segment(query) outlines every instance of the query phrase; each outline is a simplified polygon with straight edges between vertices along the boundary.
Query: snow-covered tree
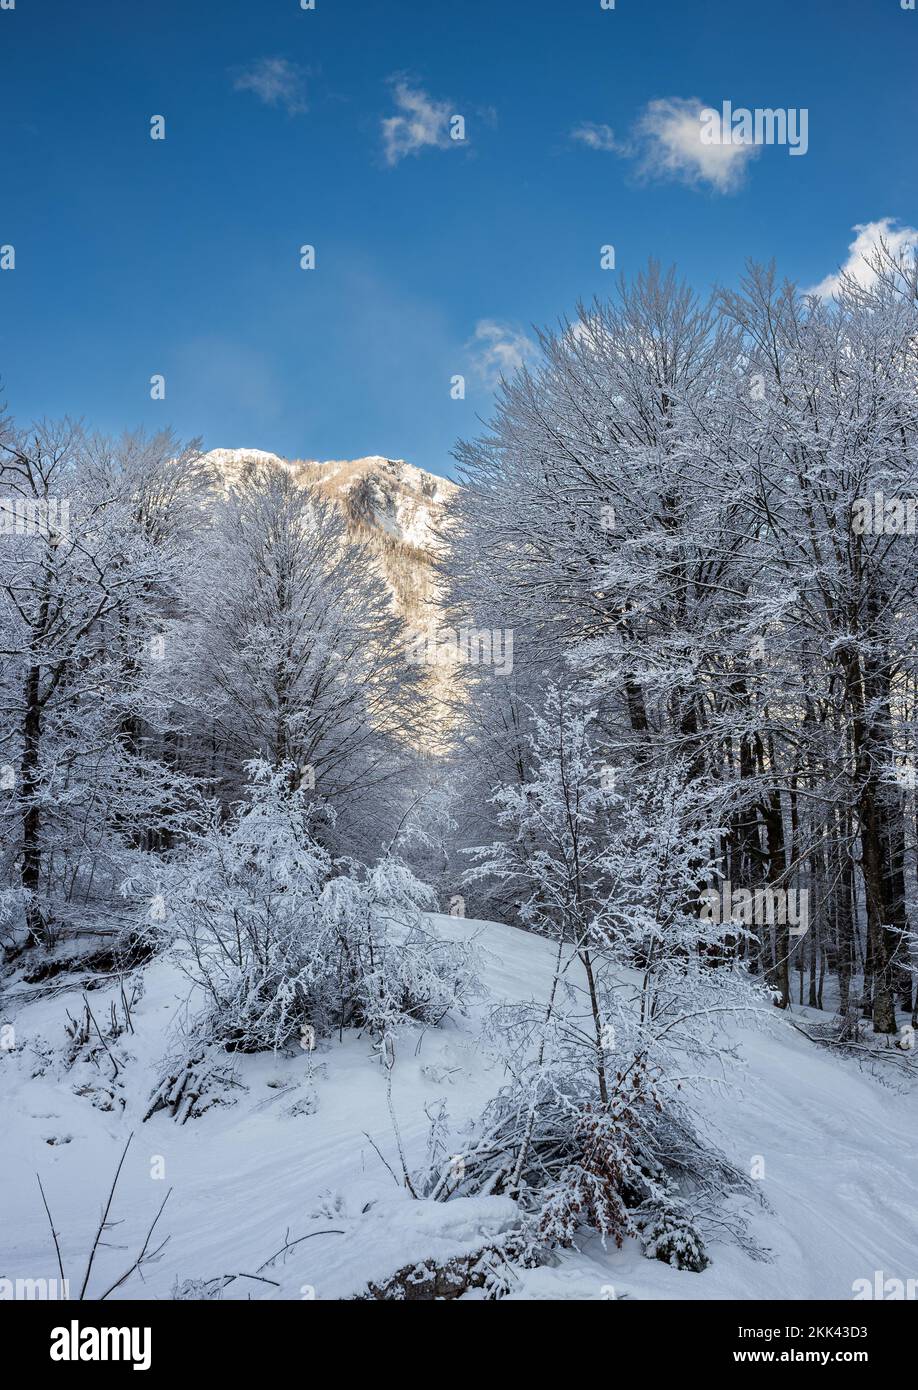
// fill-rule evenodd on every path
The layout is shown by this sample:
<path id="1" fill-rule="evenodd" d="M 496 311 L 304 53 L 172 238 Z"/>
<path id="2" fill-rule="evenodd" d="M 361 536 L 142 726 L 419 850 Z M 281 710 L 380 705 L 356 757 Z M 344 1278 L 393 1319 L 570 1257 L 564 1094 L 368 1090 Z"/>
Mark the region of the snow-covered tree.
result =
<path id="1" fill-rule="evenodd" d="M 438 939 L 426 924 L 425 911 L 434 905 L 432 892 L 391 854 L 369 869 L 351 860 L 333 861 L 318 840 L 318 821 L 329 812 L 292 781 L 290 765 L 274 768 L 259 759 L 248 764 L 246 794 L 225 823 L 216 809 L 212 824 L 197 837 L 190 854 L 176 858 L 161 886 L 167 933 L 173 938 L 178 958 L 204 997 L 197 1028 L 203 1037 L 237 1051 L 277 1050 L 306 1037 L 311 1048 L 316 1038 L 350 1027 L 366 1028 L 377 1040 L 412 1022 L 435 1024 L 464 1003 L 474 987 L 474 970 L 468 951 Z"/>
<path id="2" fill-rule="evenodd" d="M 412 668 L 406 660 L 403 626 L 367 549 L 349 539 L 341 516 L 334 506 L 277 468 L 254 468 L 212 506 L 212 525 L 207 537 L 206 560 L 209 578 L 201 598 L 190 683 L 207 696 L 211 770 L 229 800 L 241 786 L 243 763 L 254 756 L 294 769 L 290 775 L 337 810 L 337 846 L 371 853 L 384 842 L 388 809 L 387 787 L 413 760 L 406 734 L 419 713 Z"/>
<path id="3" fill-rule="evenodd" d="M 154 838 L 168 836 L 180 823 L 194 793 L 182 774 L 166 765 L 159 740 L 171 717 L 160 693 L 153 645 L 168 615 L 181 607 L 183 549 L 166 515 L 197 488 L 196 448 L 181 449 L 170 436 L 128 437 L 116 444 L 90 439 L 66 421 L 21 434 L 6 426 L 0 439 L 0 489 L 4 510 L 0 550 L 0 626 L 3 782 L 5 867 L 18 894 L 29 939 L 46 942 L 65 926 L 90 927 L 97 913 L 111 914 L 126 861 Z M 155 502 L 142 491 L 170 469 L 170 495 L 162 504 L 157 526 Z M 12 940 L 16 940 L 16 916 L 8 922 Z"/>
<path id="4" fill-rule="evenodd" d="M 678 768 L 666 775 L 652 770 L 638 787 L 613 786 L 592 738 L 594 719 L 575 695 L 550 687 L 542 708 L 534 712 L 528 781 L 495 792 L 498 821 L 509 834 L 474 853 L 479 862 L 470 876 L 499 876 L 517 883 L 524 923 L 555 941 L 555 965 L 546 998 L 497 1009 L 495 1023 L 513 1079 L 486 1111 L 467 1163 L 470 1183 L 511 1192 L 537 1213 L 542 1239 L 568 1243 L 579 1224 L 591 1224 L 618 1242 L 631 1227 L 630 1207 L 657 1200 L 667 1165 L 665 1136 L 671 1123 L 692 1134 L 680 1082 L 717 1082 L 729 1050 L 723 1039 L 727 1015 L 743 1015 L 762 1002 L 728 945 L 743 928 L 702 915 L 699 905 L 700 886 L 715 869 L 711 854 L 716 828 L 706 824 L 705 808 Z M 697 1145 L 686 1176 L 701 1181 L 703 1144 Z"/>

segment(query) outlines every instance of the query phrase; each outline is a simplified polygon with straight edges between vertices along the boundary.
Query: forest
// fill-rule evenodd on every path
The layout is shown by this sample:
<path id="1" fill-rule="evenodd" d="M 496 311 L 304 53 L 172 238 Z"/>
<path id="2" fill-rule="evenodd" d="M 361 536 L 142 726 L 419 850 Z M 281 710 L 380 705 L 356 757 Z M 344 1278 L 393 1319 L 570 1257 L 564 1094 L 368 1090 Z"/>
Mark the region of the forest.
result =
<path id="1" fill-rule="evenodd" d="M 145 1125 L 213 1122 L 217 1107 L 235 1104 L 252 1058 L 326 1064 L 358 1038 L 391 1122 L 380 1171 L 416 1208 L 491 1201 L 500 1218 L 483 1251 L 444 1261 L 434 1297 L 479 1286 L 496 1298 L 589 1233 L 613 1250 L 632 1240 L 669 1268 L 701 1273 L 722 1241 L 760 1262 L 756 1173 L 712 1137 L 697 1095 L 725 1083 L 741 1029 L 793 1028 L 810 1054 L 912 1078 L 916 993 L 918 650 L 914 514 L 918 495 L 918 262 L 879 244 L 868 277 L 846 278 L 832 301 L 804 294 L 766 265 L 704 300 L 656 263 L 540 335 L 538 360 L 501 381 L 486 428 L 456 447 L 458 488 L 429 550 L 430 590 L 411 612 L 400 606 L 371 540 L 372 506 L 363 498 L 359 521 L 293 470 L 255 463 L 231 479 L 170 430 L 106 438 L 73 421 L 0 422 L 0 1028 L 0 1070 L 91 1091 L 81 1102 Z M 458 1132 L 437 1107 L 424 1106 L 425 1151 L 400 1130 L 397 1077 L 426 1037 L 470 1016 L 499 1063 Z M 482 983 L 493 966 L 476 924 L 494 923 L 539 959 L 538 987 L 500 995 Z M 136 1016 L 166 965 L 189 991 L 180 1024 L 150 1041 L 149 1071 L 137 1072 Z M 42 1053 L 16 1011 L 52 990 L 77 1013 Z M 408 1254 L 389 1251 L 368 1296 L 403 1297 Z M 218 1297 L 242 1276 L 213 1269 L 175 1286 L 174 1297 Z"/>

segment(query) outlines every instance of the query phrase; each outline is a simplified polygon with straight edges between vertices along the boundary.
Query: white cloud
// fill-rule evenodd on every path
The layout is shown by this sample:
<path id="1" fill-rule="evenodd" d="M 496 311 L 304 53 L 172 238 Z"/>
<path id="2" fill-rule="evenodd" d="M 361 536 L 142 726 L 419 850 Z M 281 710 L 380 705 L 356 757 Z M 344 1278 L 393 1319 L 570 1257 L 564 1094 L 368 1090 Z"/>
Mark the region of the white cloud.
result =
<path id="1" fill-rule="evenodd" d="M 275 107 L 281 106 L 292 116 L 306 111 L 307 107 L 305 96 L 305 70 L 283 58 L 265 58 L 259 60 L 236 77 L 233 85 L 236 91 L 252 91 L 264 104 Z"/>
<path id="2" fill-rule="evenodd" d="M 383 119 L 381 123 L 384 157 L 388 165 L 393 166 L 406 156 L 417 154 L 425 148 L 447 148 L 456 143 L 450 139 L 449 122 L 454 110 L 449 101 L 437 101 L 420 89 L 412 87 L 405 79 L 398 79 L 393 86 L 394 101 L 399 113 Z"/>
<path id="3" fill-rule="evenodd" d="M 918 247 L 918 229 L 907 226 L 896 227 L 896 219 L 887 217 L 872 222 L 854 225 L 855 238 L 849 245 L 847 258 L 837 273 L 829 275 L 806 292 L 829 300 L 840 288 L 843 275 L 848 275 L 865 288 L 870 286 L 877 277 L 868 262 L 870 255 L 882 239 L 893 255 L 914 252 Z"/>
<path id="4" fill-rule="evenodd" d="M 618 153 L 625 153 L 625 147 L 616 140 L 613 130 L 609 125 L 585 122 L 571 130 L 571 139 L 584 144 L 593 149 Z"/>
<path id="5" fill-rule="evenodd" d="M 471 356 L 474 372 L 488 389 L 494 389 L 502 376 L 510 377 L 525 363 L 534 359 L 538 353 L 537 345 L 523 332 L 496 320 L 482 319 L 476 324 L 473 337 L 467 346 Z"/>
<path id="6" fill-rule="evenodd" d="M 753 144 L 703 143 L 701 113 L 708 108 L 699 99 L 671 97 L 653 100 L 646 107 L 635 125 L 636 151 L 639 155 L 641 172 L 650 177 L 677 180 L 692 186 L 703 184 L 720 193 L 734 192 L 743 181 L 748 161 L 758 153 L 759 147 Z"/>

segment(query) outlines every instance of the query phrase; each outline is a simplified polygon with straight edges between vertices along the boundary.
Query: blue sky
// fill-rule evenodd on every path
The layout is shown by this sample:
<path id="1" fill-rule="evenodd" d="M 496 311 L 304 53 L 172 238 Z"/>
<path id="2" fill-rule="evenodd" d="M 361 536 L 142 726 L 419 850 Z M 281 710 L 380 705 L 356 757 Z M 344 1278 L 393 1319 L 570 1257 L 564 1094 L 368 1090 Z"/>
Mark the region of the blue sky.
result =
<path id="1" fill-rule="evenodd" d="M 0 172 L 0 245 L 15 246 L 15 270 L 0 273 L 0 373 L 8 406 L 18 419 L 70 413 L 103 430 L 170 424 L 183 436 L 202 435 L 207 447 L 258 447 L 292 457 L 399 456 L 437 472 L 450 472 L 450 449 L 487 415 L 495 370 L 525 355 L 533 324 L 548 324 L 657 257 L 702 289 L 736 278 L 746 258 L 770 259 L 805 286 L 819 283 L 845 260 L 857 226 L 892 219 L 893 228 L 918 226 L 915 98 L 918 91 L 918 15 L 895 0 L 772 0 L 752 6 L 729 0 L 620 0 L 608 11 L 596 0 L 318 0 L 312 12 L 293 0 L 20 0 L 0 14 L 2 165 Z M 706 105 L 808 109 L 808 152 L 801 158 L 776 145 L 700 169 L 679 143 L 695 99 Z M 466 140 L 449 140 L 446 120 L 464 117 Z M 299 247 L 316 246 L 316 269 L 300 270 Z M 151 116 L 165 116 L 166 140 L 150 140 Z M 599 268 L 603 244 L 615 246 L 615 271 Z M 165 376 L 165 400 L 150 400 L 152 375 Z M 466 377 L 465 400 L 450 398 L 455 374 Z"/>

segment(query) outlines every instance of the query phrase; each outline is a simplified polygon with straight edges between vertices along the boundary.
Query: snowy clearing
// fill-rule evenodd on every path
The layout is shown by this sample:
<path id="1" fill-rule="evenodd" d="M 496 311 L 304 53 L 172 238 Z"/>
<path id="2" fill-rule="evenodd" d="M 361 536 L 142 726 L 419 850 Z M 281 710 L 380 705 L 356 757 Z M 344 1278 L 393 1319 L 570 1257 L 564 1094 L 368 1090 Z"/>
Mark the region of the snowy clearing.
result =
<path id="1" fill-rule="evenodd" d="M 173 1188 L 156 1233 L 169 1238 L 161 1258 L 110 1296 L 171 1299 L 177 1284 L 239 1274 L 222 1293 L 223 1298 L 351 1298 L 408 1264 L 474 1253 L 512 1223 L 514 1203 L 504 1197 L 415 1202 L 385 1167 L 400 1168 L 383 1075 L 367 1036 L 346 1033 L 298 1056 L 239 1056 L 236 1102 L 179 1125 L 162 1112 L 141 1123 L 171 1029 L 188 1005 L 189 985 L 164 959 L 142 967 L 144 994 L 134 1007 L 123 1109 L 103 1110 L 73 1088 L 87 1080 L 60 1066 L 65 1023 L 80 1007 L 80 990 L 20 985 L 6 997 L 3 1018 L 16 1026 L 16 1048 L 0 1053 L 0 1103 L 7 1118 L 0 1141 L 3 1279 L 55 1278 L 56 1260 L 35 1174 L 39 1173 L 60 1237 L 65 1273 L 78 1286 L 103 1203 L 127 1135 L 134 1132 L 114 1201 L 112 1217 L 123 1222 L 96 1256 L 88 1293 L 97 1297 L 131 1264 L 168 1187 Z M 918 1102 L 897 1071 L 886 1084 L 851 1058 L 831 1054 L 795 1032 L 788 1017 L 773 1011 L 762 1026 L 737 1032 L 743 1063 L 726 1093 L 709 1093 L 701 1102 L 716 1141 L 740 1168 L 765 1165 L 760 1188 L 771 1210 L 754 1210 L 751 1231 L 770 1257 L 756 1260 L 729 1242 L 710 1242 L 711 1265 L 702 1273 L 679 1271 L 644 1257 L 632 1239 L 619 1252 L 590 1237 L 546 1267 L 521 1272 L 511 1297 L 523 1299 L 851 1299 L 854 1281 L 875 1274 L 907 1278 L 918 1253 L 918 1178 L 911 1160 Z M 480 1037 L 485 999 L 464 1020 L 403 1035 L 393 1075 L 393 1102 L 409 1165 L 422 1162 L 429 1125 L 425 1110 L 444 1098 L 454 1128 L 474 1116 L 500 1083 L 499 1066 Z M 477 938 L 491 999 L 543 998 L 554 952 L 546 940 L 508 926 L 433 915 L 432 922 L 441 934 Z M 115 980 L 88 993 L 95 1017 L 104 1016 L 118 987 Z M 335 1231 L 303 1240 L 266 1267 L 275 1252 L 313 1231 Z M 36 1075 L 42 1050 L 51 1046 L 44 1074 Z"/>

